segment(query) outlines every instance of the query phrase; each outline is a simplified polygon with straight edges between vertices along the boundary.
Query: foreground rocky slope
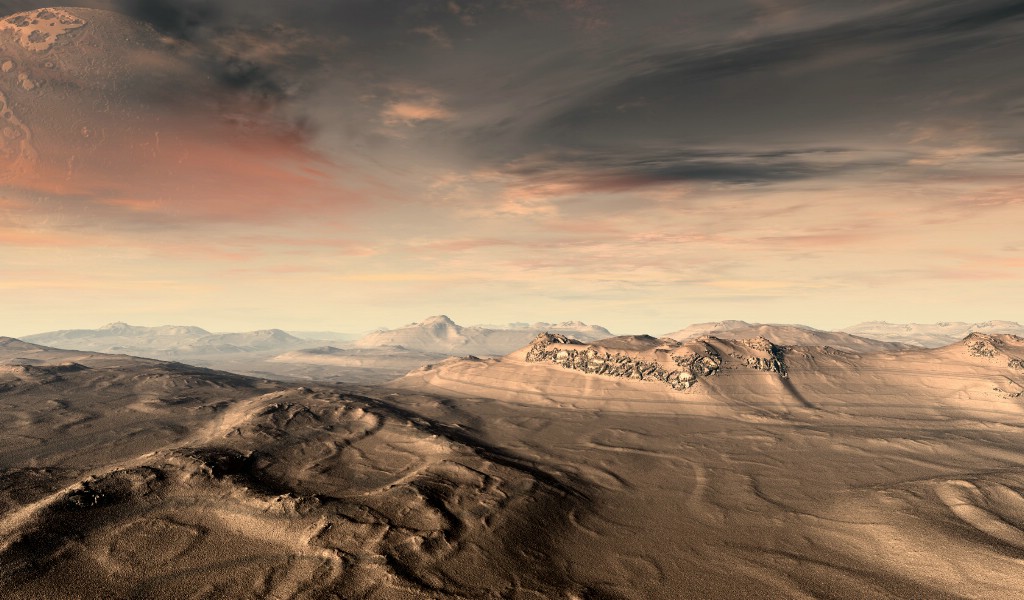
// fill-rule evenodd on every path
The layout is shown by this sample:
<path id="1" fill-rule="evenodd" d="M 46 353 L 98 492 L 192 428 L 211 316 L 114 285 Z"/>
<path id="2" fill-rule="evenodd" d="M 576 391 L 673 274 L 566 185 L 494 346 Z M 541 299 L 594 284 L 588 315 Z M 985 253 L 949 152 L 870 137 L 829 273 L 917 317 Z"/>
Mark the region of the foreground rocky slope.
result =
<path id="1" fill-rule="evenodd" d="M 943 348 L 860 354 L 822 347 L 785 346 L 768 339 L 726 340 L 710 337 L 684 342 L 629 335 L 586 343 L 551 334 L 501 359 L 447 359 L 401 378 L 388 389 L 283 384 L 150 360 L 47 349 L 7 339 L 0 343 L 0 596 L 14 598 L 112 597 L 459 598 L 669 599 L 674 598 L 1009 598 L 1024 586 L 1018 562 L 1024 550 L 1024 446 L 1024 338 L 976 334 Z"/>
<path id="2" fill-rule="evenodd" d="M 1024 339 L 1005 335 L 974 335 L 941 349 L 859 354 L 818 347 L 782 346 L 781 369 L 753 368 L 754 350 L 739 342 L 704 338 L 720 357 L 686 389 L 675 389 L 660 377 L 646 377 L 655 358 L 685 351 L 669 342 L 638 336 L 586 344 L 550 337 L 500 360 L 450 361 L 394 382 L 396 388 L 458 397 L 461 418 L 485 424 L 488 440 L 520 449 L 539 463 L 556 464 L 593 482 L 595 515 L 577 522 L 592 532 L 594 545 L 577 551 L 592 571 L 603 572 L 611 597 L 816 598 L 1000 598 L 1017 596 L 1024 580 L 1016 565 L 1024 548 L 1024 449 L 1018 435 L 1024 424 Z M 424 402 L 422 410 L 441 415 L 443 411 Z"/>
<path id="3" fill-rule="evenodd" d="M 486 597 L 501 594 L 552 596 L 577 587 L 546 562 L 556 557 L 558 527 L 584 496 L 579 491 L 497 449 L 474 445 L 471 437 L 374 400 L 325 388 L 299 388 L 157 361 L 53 350 L 0 338 L 0 595 L 9 598 L 107 597 L 314 597 L 387 598 Z M 529 553 L 519 542 L 529 538 Z"/>

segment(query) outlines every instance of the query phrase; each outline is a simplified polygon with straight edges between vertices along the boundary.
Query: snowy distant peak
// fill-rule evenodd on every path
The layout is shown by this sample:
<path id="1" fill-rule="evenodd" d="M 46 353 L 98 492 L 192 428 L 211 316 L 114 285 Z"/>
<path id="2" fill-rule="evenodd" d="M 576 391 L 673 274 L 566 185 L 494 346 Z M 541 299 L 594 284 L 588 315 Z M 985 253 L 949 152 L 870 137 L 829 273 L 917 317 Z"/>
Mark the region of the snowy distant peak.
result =
<path id="1" fill-rule="evenodd" d="M 537 324 L 536 329 L 544 329 L 548 331 L 561 333 L 566 332 L 578 334 L 584 334 L 593 339 L 598 339 L 614 336 L 611 332 L 605 328 L 598 325 L 589 325 L 580 321 L 569 321 L 556 324 Z"/>
<path id="2" fill-rule="evenodd" d="M 98 331 L 113 335 L 131 336 L 136 335 L 186 336 L 196 336 L 209 335 L 210 332 L 198 327 L 192 326 L 167 325 L 154 327 L 140 326 L 135 326 L 122 322 L 113 322 L 100 327 Z M 78 331 L 86 332 L 90 330 L 75 330 Z"/>
<path id="3" fill-rule="evenodd" d="M 170 339 L 178 340 L 194 340 L 211 333 L 199 327 L 169 325 L 153 327 L 136 326 L 121 322 L 113 322 L 96 329 L 61 330 L 26 336 L 27 341 L 52 346 L 103 351 L 102 345 L 143 343 L 147 344 L 151 341 L 162 344 L 170 343 Z M 94 342 L 100 346 L 86 348 L 80 346 Z"/>
<path id="4" fill-rule="evenodd" d="M 498 325 L 490 324 L 474 325 L 473 327 L 484 329 L 523 331 L 521 330 L 538 331 L 582 331 L 593 332 L 596 334 L 602 334 L 606 337 L 611 337 L 613 334 L 605 328 L 599 325 L 591 325 L 579 320 L 572 320 L 556 323 L 540 321 L 536 322 L 514 322 Z"/>
<path id="5" fill-rule="evenodd" d="M 340 342 L 349 342 L 361 336 L 356 334 L 332 331 L 291 330 L 286 333 L 305 340 Z"/>
<path id="6" fill-rule="evenodd" d="M 175 336 L 198 336 L 209 335 L 210 332 L 199 327 L 193 326 L 176 326 L 168 325 L 159 327 L 153 328 L 154 332 L 158 335 Z"/>
<path id="7" fill-rule="evenodd" d="M 432 327 L 441 326 L 460 328 L 457 324 L 446 315 L 435 315 L 437 316 L 432 316 L 419 323 L 414 323 L 409 326 L 419 325 Z"/>
<path id="8" fill-rule="evenodd" d="M 993 321 L 987 321 L 975 324 L 974 327 L 981 329 L 993 330 L 1006 329 L 1020 329 L 1024 328 L 1020 323 L 1012 321 L 995 320 Z"/>
<path id="9" fill-rule="evenodd" d="M 301 338 L 295 337 L 280 329 L 269 329 L 253 331 L 250 335 L 262 338 L 270 338 L 286 340 L 297 340 Z"/>
<path id="10" fill-rule="evenodd" d="M 566 321 L 559 323 L 554 323 L 540 322 L 529 325 L 526 327 L 541 328 L 555 328 L 578 329 L 590 329 L 594 327 L 581 321 Z"/>
<path id="11" fill-rule="evenodd" d="M 306 342 L 279 329 L 269 329 L 243 333 L 229 333 L 213 334 L 199 327 L 170 325 L 154 327 L 135 326 L 122 322 L 114 322 L 97 329 L 85 330 L 67 330 L 43 333 L 24 337 L 26 341 L 53 347 L 80 350 L 123 353 L 156 358 L 202 353 L 229 353 L 293 348 Z"/>
<path id="12" fill-rule="evenodd" d="M 241 350 L 259 350 L 288 347 L 305 344 L 306 341 L 291 335 L 280 329 L 268 329 L 249 332 L 237 333 L 212 334 L 201 338 L 194 343 L 192 348 L 198 349 L 204 347 L 217 348 L 223 351 L 235 347 Z"/>
<path id="13" fill-rule="evenodd" d="M 971 333 L 1024 335 L 1024 326 L 1017 322 L 1004 320 L 991 320 L 977 323 L 957 322 L 941 322 L 930 324 L 909 323 L 905 324 L 876 321 L 866 322 L 845 328 L 841 331 L 875 339 L 927 347 L 939 347 L 955 343 Z"/>
<path id="14" fill-rule="evenodd" d="M 726 321 L 709 322 L 692 324 L 680 330 L 665 334 L 661 337 L 665 337 L 683 341 L 720 332 L 757 327 L 762 324 L 756 323 L 750 323 L 738 320 L 724 320 Z"/>
<path id="15" fill-rule="evenodd" d="M 418 324 L 414 324 L 409 328 L 420 328 L 425 329 L 439 336 L 449 338 L 458 336 L 462 332 L 464 328 L 453 321 L 445 315 L 440 315 L 431 317 Z"/>
<path id="16" fill-rule="evenodd" d="M 128 331 L 133 329 L 134 327 L 124 322 L 120 322 L 115 322 L 106 324 L 99 328 L 100 330 L 109 331 Z"/>
<path id="17" fill-rule="evenodd" d="M 402 346 L 411 350 L 460 356 L 469 354 L 495 356 L 505 355 L 527 345 L 535 336 L 546 332 L 574 337 L 587 341 L 611 337 L 611 333 L 603 327 L 587 325 L 576 320 L 557 324 L 541 323 L 527 324 L 519 323 L 506 327 L 480 326 L 461 326 L 445 315 L 437 315 L 398 329 L 375 331 L 357 340 L 355 346 L 365 348 L 391 346 Z"/>

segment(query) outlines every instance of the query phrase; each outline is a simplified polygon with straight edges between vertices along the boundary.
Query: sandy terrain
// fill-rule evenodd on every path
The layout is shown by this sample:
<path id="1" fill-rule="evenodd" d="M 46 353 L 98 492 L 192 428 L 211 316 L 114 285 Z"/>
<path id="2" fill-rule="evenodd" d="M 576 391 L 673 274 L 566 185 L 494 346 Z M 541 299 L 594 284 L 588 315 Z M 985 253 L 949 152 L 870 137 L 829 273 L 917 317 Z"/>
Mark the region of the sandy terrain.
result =
<path id="1" fill-rule="evenodd" d="M 1023 425 L 1024 339 L 975 335 L 948 347 L 867 354 L 708 337 L 685 342 L 631 335 L 587 344 L 552 335 L 502 359 L 450 359 L 400 378 L 389 389 L 332 385 L 300 387 L 144 359 L 50 350 L 6 339 L 0 347 L 0 595 L 19 598 L 52 597 L 639 598 L 1010 598 L 1024 588 L 1024 457 L 1019 440 Z M 672 373 L 653 378 L 655 364 L 697 374 L 684 387 Z"/>
<path id="2" fill-rule="evenodd" d="M 674 390 L 664 384 L 588 374 L 550 363 L 526 363 L 520 354 L 493 361 L 457 361 L 411 374 L 394 386 L 460 397 L 458 409 L 492 441 L 584 480 L 591 486 L 593 512 L 575 522 L 594 542 L 577 548 L 573 574 L 615 597 L 974 598 L 1015 598 L 1024 585 L 1019 566 L 1024 548 L 1024 453 L 1021 449 L 1024 340 L 1007 336 L 976 336 L 942 349 L 862 355 L 811 348 L 785 349 L 786 376 L 745 366 L 743 358 L 726 356 L 722 370 L 684 391 Z M 737 348 L 733 342 L 710 340 L 717 348 Z M 507 381 L 521 382 L 513 394 Z"/>
<path id="3" fill-rule="evenodd" d="M 476 442 L 453 427 L 410 416 L 383 403 L 329 389 L 299 388 L 151 360 L 48 350 L 0 338 L 0 585 L 0 596 L 13 598 L 122 597 L 306 597 L 389 598 L 483 597 L 510 590 L 523 597 L 548 597 L 575 588 L 561 569 L 548 568 L 569 512 L 582 503 L 583 495 L 523 460 Z"/>

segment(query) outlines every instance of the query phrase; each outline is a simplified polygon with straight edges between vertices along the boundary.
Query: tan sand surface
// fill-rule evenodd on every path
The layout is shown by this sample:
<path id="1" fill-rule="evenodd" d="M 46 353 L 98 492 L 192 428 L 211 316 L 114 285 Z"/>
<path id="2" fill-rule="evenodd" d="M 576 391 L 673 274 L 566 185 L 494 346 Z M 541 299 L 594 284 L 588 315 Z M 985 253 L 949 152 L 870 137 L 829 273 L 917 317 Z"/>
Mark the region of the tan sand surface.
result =
<path id="1" fill-rule="evenodd" d="M 496 360 L 446 360 L 397 380 L 388 388 L 327 385 L 300 387 L 146 359 L 44 349 L 8 339 L 0 343 L 0 591 L 5 597 L 596 598 L 1013 598 L 1024 588 L 1024 414 L 1022 410 L 1024 339 L 975 335 L 945 348 L 859 354 L 818 347 L 764 345 L 764 341 L 709 338 L 684 343 L 634 336 L 586 344 L 550 342 L 542 359 L 526 361 L 529 348 Z M 681 390 L 659 381 L 591 373 L 555 363 L 562 349 L 614 354 L 670 365 L 674 357 L 715 350 L 720 367 Z"/>

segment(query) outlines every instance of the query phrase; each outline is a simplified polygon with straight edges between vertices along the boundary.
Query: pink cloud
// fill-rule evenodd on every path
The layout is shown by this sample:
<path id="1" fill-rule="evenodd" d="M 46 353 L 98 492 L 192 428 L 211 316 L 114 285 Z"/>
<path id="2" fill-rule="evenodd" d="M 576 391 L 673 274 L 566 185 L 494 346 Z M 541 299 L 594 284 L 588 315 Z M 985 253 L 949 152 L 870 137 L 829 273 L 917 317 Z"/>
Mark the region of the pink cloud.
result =
<path id="1" fill-rule="evenodd" d="M 427 121 L 448 121 L 454 119 L 454 114 L 442 106 L 439 100 L 428 99 L 424 101 L 400 101 L 389 104 L 382 110 L 381 117 L 386 125 L 400 125 L 412 126 Z"/>
<path id="2" fill-rule="evenodd" d="M 365 193 L 344 187 L 331 173 L 339 169 L 308 148 L 301 137 L 285 132 L 241 132 L 228 125 L 191 119 L 176 124 L 166 123 L 167 135 L 122 136 L 107 140 L 102 149 L 85 156 L 60 161 L 55 155 L 41 160 L 8 182 L 11 186 L 40 195 L 85 199 L 135 216 L 146 215 L 173 220 L 208 220 L 250 222 L 273 222 L 315 212 L 351 209 L 365 204 Z"/>

